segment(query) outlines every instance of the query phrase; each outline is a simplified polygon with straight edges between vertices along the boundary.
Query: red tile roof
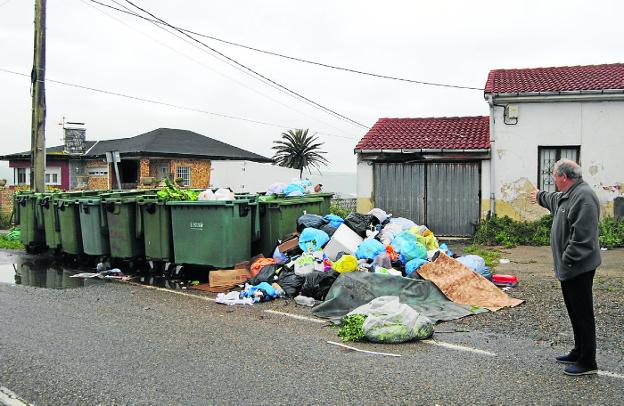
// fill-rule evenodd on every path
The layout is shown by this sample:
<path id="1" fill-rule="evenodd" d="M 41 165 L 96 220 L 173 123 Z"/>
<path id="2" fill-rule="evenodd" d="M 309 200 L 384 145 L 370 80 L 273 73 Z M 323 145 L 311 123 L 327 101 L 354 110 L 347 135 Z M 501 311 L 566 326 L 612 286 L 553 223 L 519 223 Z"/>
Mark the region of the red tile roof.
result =
<path id="1" fill-rule="evenodd" d="M 490 147 L 489 136 L 489 116 L 476 116 L 474 117 L 408 118 L 381 118 L 377 122 L 359 142 L 354 149 L 358 150 L 405 149 L 485 149 Z"/>
<path id="2" fill-rule="evenodd" d="M 526 69 L 499 69 L 490 71 L 486 82 L 485 93 L 516 93 L 539 92 L 575 91 L 586 90 L 624 89 L 624 63 L 581 66 L 555 67 Z"/>

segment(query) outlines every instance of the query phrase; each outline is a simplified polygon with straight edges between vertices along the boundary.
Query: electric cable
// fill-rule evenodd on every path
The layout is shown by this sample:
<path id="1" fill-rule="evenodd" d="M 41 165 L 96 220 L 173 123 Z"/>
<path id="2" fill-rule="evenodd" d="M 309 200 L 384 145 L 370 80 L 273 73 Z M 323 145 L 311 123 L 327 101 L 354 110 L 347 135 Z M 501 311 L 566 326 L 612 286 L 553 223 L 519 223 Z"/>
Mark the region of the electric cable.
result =
<path id="1" fill-rule="evenodd" d="M 244 121 L 256 124 L 275 127 L 282 129 L 290 129 L 294 126 L 289 126 L 267 122 L 235 116 L 207 111 L 202 109 L 179 105 L 171 103 L 129 95 L 123 93 L 100 89 L 73 83 L 46 78 L 45 80 L 36 80 L 40 82 L 48 82 L 62 85 L 91 91 L 104 94 L 111 95 L 144 102 L 195 112 L 236 120 Z M 30 78 L 30 74 L 26 74 L 2 68 L 0 68 L 0 71 L 3 72 L 25 77 Z M 357 138 L 322 132 L 316 132 L 320 134 L 333 137 L 343 138 L 351 140 L 357 140 Z"/>
<path id="2" fill-rule="evenodd" d="M 423 81 L 399 77 L 390 75 L 367 72 L 362 70 L 344 67 L 339 66 L 286 55 L 281 53 L 265 50 L 250 46 L 226 40 L 213 36 L 196 32 L 196 31 L 175 26 L 171 26 L 179 30 L 190 34 L 209 39 L 233 46 L 244 48 L 255 52 L 262 53 L 303 63 L 310 64 L 326 68 L 379 78 L 429 86 L 453 88 L 469 90 L 484 91 L 484 88 L 470 86 L 449 84 L 443 83 Z M 120 9 L 110 5 L 101 2 L 97 0 L 88 0 L 90 1 L 123 13 L 127 14 L 162 25 L 158 20 L 151 19 L 134 12 Z"/>
<path id="3" fill-rule="evenodd" d="M 143 12 L 158 20 L 169 27 L 181 33 L 194 41 L 199 43 L 205 47 L 218 54 L 239 66 L 268 81 L 278 86 L 297 98 L 304 100 L 321 108 L 327 112 L 343 119 L 365 129 L 369 129 L 369 127 L 318 103 L 292 90 L 265 76 L 219 51 L 194 37 L 175 27 L 146 10 L 138 6 L 129 0 L 125 1 Z"/>
<path id="4" fill-rule="evenodd" d="M 242 87 L 286 108 L 336 130 L 343 131 L 343 130 L 333 125 L 272 97 L 260 91 L 248 86 L 242 82 L 237 80 L 232 77 L 209 66 L 203 62 L 153 37 L 146 33 L 140 31 L 121 20 L 111 15 L 91 4 L 86 0 L 79 0 L 84 4 L 125 26 L 130 29 L 143 35 L 162 46 L 172 51 L 223 77 L 237 84 Z M 205 49 L 178 34 L 170 32 L 160 25 L 153 23 L 156 26 L 177 37 L 181 40 L 209 55 L 216 58 L 217 57 Z M 248 72 L 242 71 L 246 74 L 252 76 Z M 120 4 L 121 7 L 126 7 Z"/>

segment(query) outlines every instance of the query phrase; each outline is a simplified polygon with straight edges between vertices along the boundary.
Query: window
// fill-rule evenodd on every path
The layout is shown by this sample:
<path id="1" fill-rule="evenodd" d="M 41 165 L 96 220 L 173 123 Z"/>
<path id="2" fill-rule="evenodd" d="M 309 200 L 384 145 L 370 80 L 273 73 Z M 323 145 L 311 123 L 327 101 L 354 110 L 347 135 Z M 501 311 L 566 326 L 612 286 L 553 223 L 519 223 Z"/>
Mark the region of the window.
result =
<path id="1" fill-rule="evenodd" d="M 176 168 L 176 178 L 182 178 L 183 180 L 183 185 L 188 187 L 191 183 L 191 167 L 181 166 L 180 166 Z"/>
<path id="2" fill-rule="evenodd" d="M 46 168 L 45 177 L 45 183 L 51 185 L 60 185 L 61 183 L 61 168 L 59 167 L 48 167 Z"/>
<path id="3" fill-rule="evenodd" d="M 107 176 L 108 174 L 108 168 L 106 167 L 96 167 L 92 168 L 89 168 L 87 172 L 89 176 Z"/>
<path id="4" fill-rule="evenodd" d="M 25 185 L 30 184 L 30 169 L 28 168 L 15 168 L 15 180 L 16 185 Z"/>
<path id="5" fill-rule="evenodd" d="M 551 192 L 555 191 L 555 184 L 552 175 L 554 164 L 561 159 L 569 159 L 579 163 L 580 153 L 580 146 L 553 147 L 549 146 L 547 147 L 538 147 L 538 153 L 539 157 L 538 164 L 538 189 Z"/>

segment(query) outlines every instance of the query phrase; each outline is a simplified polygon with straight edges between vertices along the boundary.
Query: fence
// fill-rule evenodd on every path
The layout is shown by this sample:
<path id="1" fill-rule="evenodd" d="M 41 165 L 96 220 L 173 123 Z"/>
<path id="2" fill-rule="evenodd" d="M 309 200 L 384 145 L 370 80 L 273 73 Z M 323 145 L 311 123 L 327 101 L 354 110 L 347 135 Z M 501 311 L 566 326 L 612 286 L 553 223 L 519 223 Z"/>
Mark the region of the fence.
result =
<path id="1" fill-rule="evenodd" d="M 331 204 L 336 205 L 350 212 L 355 212 L 356 210 L 357 202 L 356 198 L 345 198 L 347 199 L 339 198 L 335 198 L 331 200 Z"/>

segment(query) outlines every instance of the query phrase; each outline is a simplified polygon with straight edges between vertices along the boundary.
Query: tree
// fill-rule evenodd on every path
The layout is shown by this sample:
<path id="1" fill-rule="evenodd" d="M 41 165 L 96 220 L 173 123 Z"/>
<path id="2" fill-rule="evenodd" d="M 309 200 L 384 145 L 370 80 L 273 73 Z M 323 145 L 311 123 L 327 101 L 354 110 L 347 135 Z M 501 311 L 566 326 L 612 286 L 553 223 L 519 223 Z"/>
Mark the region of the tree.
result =
<path id="1" fill-rule="evenodd" d="M 290 130 L 281 134 L 281 139 L 274 142 L 272 149 L 276 151 L 273 159 L 277 165 L 292 168 L 299 169 L 300 173 L 300 179 L 302 178 L 303 170 L 307 168 L 310 173 L 310 166 L 318 170 L 321 165 L 326 165 L 330 162 L 323 156 L 326 152 L 321 150 L 322 142 L 318 142 L 317 135 L 308 135 L 308 129 L 296 129 Z"/>

